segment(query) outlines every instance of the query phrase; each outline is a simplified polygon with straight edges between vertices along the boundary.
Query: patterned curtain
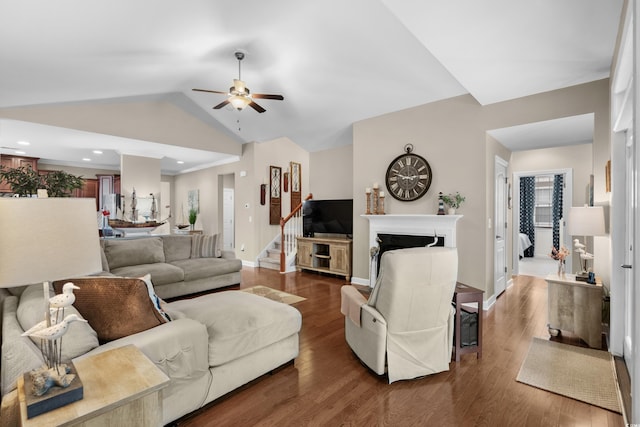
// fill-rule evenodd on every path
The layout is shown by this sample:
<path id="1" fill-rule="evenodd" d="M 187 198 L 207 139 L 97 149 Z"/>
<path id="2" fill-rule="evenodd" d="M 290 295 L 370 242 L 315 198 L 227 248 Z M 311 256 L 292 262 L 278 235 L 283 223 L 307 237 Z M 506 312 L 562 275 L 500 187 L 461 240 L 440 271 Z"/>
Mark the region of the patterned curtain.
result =
<path id="1" fill-rule="evenodd" d="M 526 234 L 530 239 L 532 246 L 524 251 L 524 257 L 534 257 L 535 239 L 534 212 L 535 206 L 535 177 L 531 176 L 529 177 L 520 177 L 520 233 Z"/>
<path id="2" fill-rule="evenodd" d="M 553 233 L 553 246 L 558 249 L 560 248 L 560 220 L 563 216 L 563 175 L 555 175 L 554 177 L 552 207 Z"/>

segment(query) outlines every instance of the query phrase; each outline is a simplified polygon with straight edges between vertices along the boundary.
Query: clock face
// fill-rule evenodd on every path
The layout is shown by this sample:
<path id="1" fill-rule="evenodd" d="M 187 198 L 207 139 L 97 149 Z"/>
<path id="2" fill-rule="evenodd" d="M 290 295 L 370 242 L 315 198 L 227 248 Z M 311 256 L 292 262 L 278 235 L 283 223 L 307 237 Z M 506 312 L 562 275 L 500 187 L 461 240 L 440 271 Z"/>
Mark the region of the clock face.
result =
<path id="1" fill-rule="evenodd" d="M 431 184 L 432 178 L 432 174 L 430 166 L 424 158 L 416 154 L 408 153 L 399 156 L 389 165 L 386 175 L 386 185 L 388 190 L 395 199 L 402 201 L 414 201 L 425 195 Z"/>

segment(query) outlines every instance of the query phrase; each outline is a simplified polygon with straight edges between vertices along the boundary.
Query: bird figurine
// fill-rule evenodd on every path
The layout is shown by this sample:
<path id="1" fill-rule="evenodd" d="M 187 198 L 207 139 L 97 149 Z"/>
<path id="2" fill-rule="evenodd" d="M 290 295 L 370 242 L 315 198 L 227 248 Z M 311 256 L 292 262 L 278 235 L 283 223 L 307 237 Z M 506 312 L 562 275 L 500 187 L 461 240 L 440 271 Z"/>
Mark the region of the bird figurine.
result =
<path id="1" fill-rule="evenodd" d="M 54 296 L 49 299 L 50 306 L 56 308 L 62 308 L 70 306 L 75 302 L 75 296 L 73 292 L 74 289 L 81 289 L 75 285 L 71 282 L 68 282 L 63 285 L 63 289 L 62 293 Z"/>
<path id="2" fill-rule="evenodd" d="M 56 340 L 66 333 L 70 323 L 75 321 L 88 322 L 84 319 L 75 314 L 70 314 L 62 321 L 47 328 L 42 329 L 27 333 L 28 331 L 23 333 L 22 336 L 28 336 L 50 341 Z"/>
<path id="3" fill-rule="evenodd" d="M 29 336 L 33 333 L 40 330 L 44 329 L 47 327 L 46 320 L 43 320 L 32 327 L 23 333 L 22 336 Z M 52 325 L 56 323 L 57 321 L 57 317 L 58 311 L 61 309 L 57 308 L 50 308 L 50 312 L 51 322 Z"/>
<path id="4" fill-rule="evenodd" d="M 583 251 L 586 247 L 587 246 L 581 243 L 580 243 L 579 239 L 574 239 L 574 248 L 578 249 L 576 250 L 583 249 Z"/>

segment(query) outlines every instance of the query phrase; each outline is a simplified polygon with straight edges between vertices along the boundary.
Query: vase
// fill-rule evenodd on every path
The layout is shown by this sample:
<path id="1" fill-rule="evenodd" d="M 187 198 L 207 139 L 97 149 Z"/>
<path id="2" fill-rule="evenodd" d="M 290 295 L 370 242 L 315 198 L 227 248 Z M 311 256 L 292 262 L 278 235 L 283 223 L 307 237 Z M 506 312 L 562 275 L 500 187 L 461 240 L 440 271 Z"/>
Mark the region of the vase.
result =
<path id="1" fill-rule="evenodd" d="M 451 215 L 455 215 L 456 211 L 456 209 L 451 207 L 452 208 L 448 208 L 448 214 Z"/>
<path id="2" fill-rule="evenodd" d="M 558 271 L 557 273 L 560 277 L 565 275 L 565 262 L 564 260 L 560 260 L 558 264 Z"/>

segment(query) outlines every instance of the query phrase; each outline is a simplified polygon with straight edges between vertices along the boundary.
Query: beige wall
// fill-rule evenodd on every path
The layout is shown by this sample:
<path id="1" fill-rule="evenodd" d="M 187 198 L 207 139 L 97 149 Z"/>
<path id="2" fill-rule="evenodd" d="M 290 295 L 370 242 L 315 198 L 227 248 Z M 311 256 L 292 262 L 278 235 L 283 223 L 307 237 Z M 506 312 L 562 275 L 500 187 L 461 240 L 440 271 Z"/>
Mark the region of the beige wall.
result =
<path id="1" fill-rule="evenodd" d="M 269 165 L 280 166 L 283 173 L 288 169 L 290 161 L 300 162 L 302 169 L 302 192 L 304 197 L 309 191 L 309 154 L 287 138 L 280 138 L 269 142 L 244 144 L 240 161 L 233 163 L 176 176 L 174 187 L 175 203 L 186 206 L 187 194 L 190 189 L 200 189 L 200 217 L 196 226 L 208 234 L 220 232 L 222 210 L 220 190 L 225 184 L 231 182 L 228 175 L 232 174 L 235 191 L 235 233 L 236 255 L 244 261 L 253 263 L 262 249 L 280 232 L 279 226 L 269 224 L 269 200 L 267 191 L 267 204 L 260 206 L 259 189 L 261 183 L 269 184 Z M 290 192 L 282 192 L 282 216 L 286 216 L 290 210 Z M 241 176 L 241 172 L 246 172 L 246 176 Z"/>
<path id="2" fill-rule="evenodd" d="M 360 196 L 356 193 L 354 197 L 353 182 L 353 145 L 345 146 L 311 153 L 310 156 L 309 187 L 315 199 L 347 199 Z"/>
<path id="3" fill-rule="evenodd" d="M 459 191 L 468 198 L 458 213 L 465 215 L 458 223 L 458 244 L 460 259 L 459 280 L 486 291 L 485 298 L 491 297 L 493 290 L 493 250 L 489 250 L 493 232 L 486 226 L 493 215 L 493 169 L 488 166 L 495 153 L 503 151 L 488 143 L 486 133 L 489 130 L 587 113 L 595 113 L 594 138 L 594 156 L 609 145 L 608 79 L 482 107 L 469 94 L 389 114 L 355 123 L 353 151 L 354 165 L 354 194 L 360 194 L 374 182 L 383 183 L 388 163 L 402 152 L 404 145 L 409 142 L 414 145 L 414 151 L 429 160 L 434 176 L 432 185 L 426 196 L 415 202 L 405 203 L 389 198 L 386 211 L 390 213 L 435 213 L 437 209 L 437 193 Z M 368 278 L 368 223 L 359 216 L 365 209 L 363 197 L 354 197 L 354 278 Z M 604 182 L 604 168 L 595 168 L 596 186 Z"/>

